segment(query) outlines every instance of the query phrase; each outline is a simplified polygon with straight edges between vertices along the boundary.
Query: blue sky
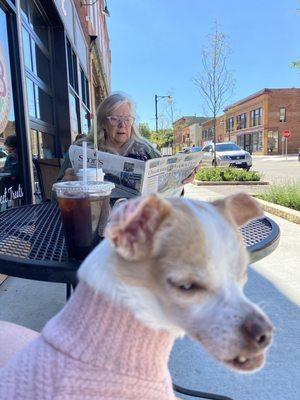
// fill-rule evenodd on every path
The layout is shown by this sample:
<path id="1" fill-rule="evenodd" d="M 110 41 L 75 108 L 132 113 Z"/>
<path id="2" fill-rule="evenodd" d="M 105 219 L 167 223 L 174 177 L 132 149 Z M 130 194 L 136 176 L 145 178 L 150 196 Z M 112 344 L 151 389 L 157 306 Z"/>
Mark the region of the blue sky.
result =
<path id="1" fill-rule="evenodd" d="M 174 0 L 106 0 L 111 17 L 107 18 L 112 58 L 112 91 L 121 91 L 130 95 L 136 105 L 138 122 L 147 122 L 153 129 L 155 125 L 154 95 L 167 95 L 172 93 L 174 101 L 175 117 L 186 115 L 203 116 L 203 104 L 198 90 L 192 80 L 201 70 L 201 50 L 208 42 L 207 35 L 212 32 L 214 21 L 217 20 L 226 36 L 231 48 L 231 53 L 228 58 L 228 66 L 236 81 L 235 91 L 229 104 L 264 88 L 300 87 L 300 73 L 290 67 L 291 62 L 300 58 L 300 17 L 296 11 L 300 4 L 295 0 Z M 163 112 L 167 113 L 168 106 L 165 100 L 161 99 L 158 104 L 159 113 Z"/>

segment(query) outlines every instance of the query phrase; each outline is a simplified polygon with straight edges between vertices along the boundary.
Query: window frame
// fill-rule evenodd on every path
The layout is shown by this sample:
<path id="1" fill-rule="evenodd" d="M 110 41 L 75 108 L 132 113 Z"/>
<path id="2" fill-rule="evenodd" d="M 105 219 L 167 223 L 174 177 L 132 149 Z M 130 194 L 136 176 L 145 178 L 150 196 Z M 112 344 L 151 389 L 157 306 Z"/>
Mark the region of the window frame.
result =
<path id="1" fill-rule="evenodd" d="M 35 115 L 30 114 L 30 108 L 29 113 L 30 127 L 35 130 L 42 131 L 46 133 L 54 133 L 56 129 L 55 95 L 54 80 L 53 51 L 53 46 L 51 34 L 51 25 L 50 21 L 37 0 L 25 0 L 26 6 L 27 4 L 28 15 L 26 15 L 20 5 L 21 13 L 21 35 L 24 48 L 24 39 L 23 30 L 29 35 L 30 58 L 32 69 L 25 64 L 25 68 L 26 87 L 27 87 L 27 78 L 33 83 L 33 98 L 35 110 Z M 31 8 L 28 1 L 32 1 L 45 22 L 48 30 L 48 49 L 34 30 L 30 23 L 31 19 Z M 49 63 L 49 84 L 41 79 L 34 71 L 33 62 L 33 44 L 37 46 L 41 53 L 45 56 Z M 50 98 L 51 106 L 51 122 L 40 118 L 36 112 L 38 108 L 41 110 L 38 106 L 40 99 L 39 89 L 46 94 Z M 28 95 L 28 88 L 27 91 L 27 97 Z M 24 61 L 25 59 L 25 53 L 24 55 Z"/>
<path id="2" fill-rule="evenodd" d="M 280 107 L 279 110 L 279 122 L 287 122 L 286 113 L 286 107 Z M 283 109 L 283 113 L 282 115 L 282 111 Z"/>

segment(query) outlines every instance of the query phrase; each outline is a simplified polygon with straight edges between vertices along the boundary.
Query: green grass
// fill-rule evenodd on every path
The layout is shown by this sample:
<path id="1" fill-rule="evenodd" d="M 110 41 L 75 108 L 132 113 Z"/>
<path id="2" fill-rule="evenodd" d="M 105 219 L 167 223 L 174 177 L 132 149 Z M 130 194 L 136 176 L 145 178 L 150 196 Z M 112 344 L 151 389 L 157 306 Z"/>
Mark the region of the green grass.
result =
<path id="1" fill-rule="evenodd" d="M 259 181 L 261 177 L 259 173 L 255 171 L 248 171 L 241 169 L 230 167 L 218 167 L 214 168 L 213 166 L 209 168 L 201 168 L 196 174 L 195 179 L 202 181 Z"/>
<path id="2" fill-rule="evenodd" d="M 270 202 L 290 208 L 300 211 L 300 182 L 293 182 L 291 183 L 270 185 L 265 191 L 255 196 L 263 200 Z"/>

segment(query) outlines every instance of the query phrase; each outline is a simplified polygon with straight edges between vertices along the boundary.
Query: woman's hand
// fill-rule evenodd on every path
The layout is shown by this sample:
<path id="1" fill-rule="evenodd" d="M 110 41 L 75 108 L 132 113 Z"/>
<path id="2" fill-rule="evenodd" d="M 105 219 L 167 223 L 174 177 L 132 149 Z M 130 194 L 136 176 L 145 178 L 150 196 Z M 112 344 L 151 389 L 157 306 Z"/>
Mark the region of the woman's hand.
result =
<path id="1" fill-rule="evenodd" d="M 77 177 L 73 168 L 67 168 L 64 175 L 62 179 L 62 181 L 74 181 L 78 180 L 78 177 Z"/>
<path id="2" fill-rule="evenodd" d="M 194 181 L 196 173 L 200 170 L 201 166 L 200 164 L 202 163 L 199 163 L 194 169 L 190 175 L 182 181 L 182 184 L 186 184 L 191 183 Z"/>

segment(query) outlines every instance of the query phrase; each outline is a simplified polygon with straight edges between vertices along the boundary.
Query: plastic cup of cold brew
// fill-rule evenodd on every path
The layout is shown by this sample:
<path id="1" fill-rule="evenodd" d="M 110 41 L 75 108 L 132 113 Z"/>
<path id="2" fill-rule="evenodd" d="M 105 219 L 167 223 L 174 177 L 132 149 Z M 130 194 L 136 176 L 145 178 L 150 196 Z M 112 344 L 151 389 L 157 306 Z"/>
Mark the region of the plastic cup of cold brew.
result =
<path id="1" fill-rule="evenodd" d="M 61 215 L 62 222 L 69 259 L 74 260 L 83 260 L 99 242 L 103 234 L 110 212 L 110 205 L 109 201 L 111 192 L 115 185 L 110 182 L 99 182 L 93 181 L 85 183 L 81 181 L 66 181 L 53 184 L 53 189 L 56 193 Z"/>

